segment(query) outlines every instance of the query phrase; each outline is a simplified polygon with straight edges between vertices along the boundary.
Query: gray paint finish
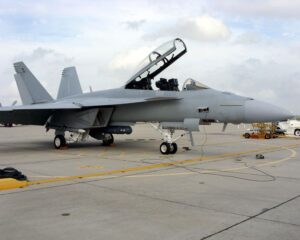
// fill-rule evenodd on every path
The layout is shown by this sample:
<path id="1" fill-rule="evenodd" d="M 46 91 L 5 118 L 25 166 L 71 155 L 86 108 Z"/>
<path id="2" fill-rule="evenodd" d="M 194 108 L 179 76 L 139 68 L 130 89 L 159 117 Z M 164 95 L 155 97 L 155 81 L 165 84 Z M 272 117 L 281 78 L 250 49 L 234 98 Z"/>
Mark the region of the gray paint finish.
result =
<path id="1" fill-rule="evenodd" d="M 15 66 L 14 67 L 16 72 L 15 77 L 20 94 L 23 104 L 31 104 L 48 102 L 53 100 L 53 99 L 50 95 L 36 78 L 27 67 L 23 62 L 18 62 L 13 65 Z"/>
<path id="2" fill-rule="evenodd" d="M 176 39 L 151 52 L 146 59 L 148 63 L 147 67 L 142 67 L 126 85 L 120 88 L 87 93 L 83 94 L 75 67 L 64 68 L 58 95 L 58 99 L 54 100 L 30 71 L 22 61 L 14 64 L 16 72 L 15 76 L 24 106 L 0 107 L 0 123 L 11 123 L 37 125 L 46 125 L 47 128 L 60 129 L 67 131 L 76 131 L 80 129 L 88 130 L 99 126 L 118 125 L 125 126 L 124 123 L 149 122 L 156 122 L 160 123 L 167 122 L 172 126 L 172 122 L 180 126 L 190 126 L 188 131 L 196 131 L 195 122 L 204 123 L 216 122 L 231 123 L 270 122 L 285 120 L 292 117 L 291 113 L 281 108 L 246 97 L 236 95 L 231 93 L 218 91 L 207 87 L 191 79 L 186 80 L 182 92 L 178 88 L 178 81 L 174 79 L 156 79 L 157 75 L 173 63 L 186 52 L 186 47 L 182 40 Z M 105 125 L 99 124 L 99 116 L 106 116 L 102 121 Z M 109 114 L 104 113 L 105 108 L 111 109 Z M 154 81 L 159 90 L 153 90 Z M 169 50 L 165 46 L 170 46 Z"/>
<path id="3" fill-rule="evenodd" d="M 59 99 L 71 96 L 78 95 L 83 93 L 76 69 L 75 67 L 68 67 L 63 70 L 62 75 L 61 82 L 59 88 L 57 99 Z"/>

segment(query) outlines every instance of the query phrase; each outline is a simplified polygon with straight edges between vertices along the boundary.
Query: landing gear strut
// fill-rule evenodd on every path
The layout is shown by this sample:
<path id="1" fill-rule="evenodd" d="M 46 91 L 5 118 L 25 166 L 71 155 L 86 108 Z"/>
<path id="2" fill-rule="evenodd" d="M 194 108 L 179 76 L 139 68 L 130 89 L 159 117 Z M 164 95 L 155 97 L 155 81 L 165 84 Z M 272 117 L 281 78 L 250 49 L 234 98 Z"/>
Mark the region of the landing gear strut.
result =
<path id="1" fill-rule="evenodd" d="M 88 131 L 81 129 L 80 129 L 75 132 L 70 132 L 66 131 L 58 130 L 55 131 L 54 146 L 56 149 L 60 149 L 64 148 L 69 144 L 67 143 L 72 143 L 76 142 L 85 141 L 88 137 Z M 65 137 L 65 133 L 67 133 L 67 138 Z"/>
<path id="2" fill-rule="evenodd" d="M 166 129 L 164 132 L 160 125 L 157 126 L 153 124 L 151 124 L 153 128 L 157 130 L 163 137 L 164 141 L 160 146 L 160 151 L 163 155 L 172 154 L 176 154 L 178 147 L 176 143 L 174 142 L 176 141 L 180 138 L 184 136 L 186 134 L 181 134 L 181 135 L 174 139 L 173 138 L 175 131 L 174 129 Z"/>

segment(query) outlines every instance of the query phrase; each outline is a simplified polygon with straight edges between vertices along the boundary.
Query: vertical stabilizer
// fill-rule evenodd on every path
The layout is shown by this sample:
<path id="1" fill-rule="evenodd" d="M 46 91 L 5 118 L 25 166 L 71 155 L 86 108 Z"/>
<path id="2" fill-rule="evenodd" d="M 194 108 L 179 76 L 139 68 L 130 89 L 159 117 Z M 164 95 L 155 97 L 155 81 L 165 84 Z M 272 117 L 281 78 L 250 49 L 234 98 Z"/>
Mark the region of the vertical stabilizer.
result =
<path id="1" fill-rule="evenodd" d="M 43 103 L 52 101 L 53 99 L 43 86 L 41 84 L 31 72 L 23 62 L 16 62 L 18 63 L 14 63 L 14 66 L 16 74 L 14 75 L 23 104 L 28 104 Z"/>
<path id="2" fill-rule="evenodd" d="M 59 99 L 71 96 L 82 94 L 82 90 L 80 82 L 78 77 L 77 72 L 75 67 L 68 67 L 63 70 L 62 75 L 61 81 L 58 93 L 57 99 Z"/>

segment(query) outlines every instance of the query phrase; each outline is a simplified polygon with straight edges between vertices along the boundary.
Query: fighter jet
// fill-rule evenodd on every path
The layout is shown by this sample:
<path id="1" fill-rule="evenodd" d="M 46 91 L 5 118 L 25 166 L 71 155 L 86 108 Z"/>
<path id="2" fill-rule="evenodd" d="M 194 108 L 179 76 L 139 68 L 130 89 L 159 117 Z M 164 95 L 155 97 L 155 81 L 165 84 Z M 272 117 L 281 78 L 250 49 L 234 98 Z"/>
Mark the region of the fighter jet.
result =
<path id="1" fill-rule="evenodd" d="M 15 77 L 23 104 L 23 106 L 0 107 L 0 123 L 8 123 L 45 126 L 46 130 L 55 130 L 54 145 L 56 149 L 64 148 L 68 143 L 86 140 L 89 136 L 102 141 L 103 145 L 107 146 L 114 143 L 114 135 L 121 134 L 131 134 L 133 125 L 138 122 L 150 123 L 162 135 L 163 139 L 159 149 L 162 154 L 175 154 L 177 150 L 176 140 L 183 135 L 175 136 L 175 130 L 184 130 L 194 144 L 192 132 L 199 131 L 199 125 L 205 125 L 217 122 L 224 123 L 224 131 L 228 122 L 236 124 L 243 123 L 282 121 L 292 117 L 291 113 L 276 106 L 247 97 L 239 96 L 233 93 L 213 89 L 190 78 L 185 81 L 180 91 L 178 81 L 175 77 L 169 79 L 160 77 L 161 73 L 187 52 L 186 45 L 181 39 L 177 38 L 164 44 L 150 53 L 137 70 L 124 85 L 119 88 L 101 91 L 93 91 L 83 94 L 75 68 L 64 69 L 57 99 L 53 99 L 50 95 L 30 71 L 22 61 L 13 64 L 16 72 Z M 67 132 L 70 137 L 66 138 Z"/>

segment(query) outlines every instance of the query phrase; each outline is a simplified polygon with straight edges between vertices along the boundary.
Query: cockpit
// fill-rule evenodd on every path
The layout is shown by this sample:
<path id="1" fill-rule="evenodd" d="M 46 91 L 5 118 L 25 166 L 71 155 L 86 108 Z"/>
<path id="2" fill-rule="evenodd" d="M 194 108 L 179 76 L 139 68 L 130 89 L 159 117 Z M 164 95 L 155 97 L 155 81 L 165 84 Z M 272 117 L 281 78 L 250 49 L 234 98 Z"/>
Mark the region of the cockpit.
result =
<path id="1" fill-rule="evenodd" d="M 165 79 L 167 78 L 161 78 L 158 80 L 155 79 L 158 75 L 177 60 L 187 52 L 187 49 L 185 44 L 181 39 L 177 38 L 173 40 L 168 42 L 167 42 L 159 47 L 153 51 L 139 64 L 135 73 L 127 82 L 125 86 L 125 89 L 155 90 L 154 89 L 155 86 L 158 90 L 165 91 L 179 91 L 179 84 L 176 78 Z M 207 89 L 208 87 L 191 79 L 189 79 L 184 82 L 183 90 L 192 90 Z"/>

